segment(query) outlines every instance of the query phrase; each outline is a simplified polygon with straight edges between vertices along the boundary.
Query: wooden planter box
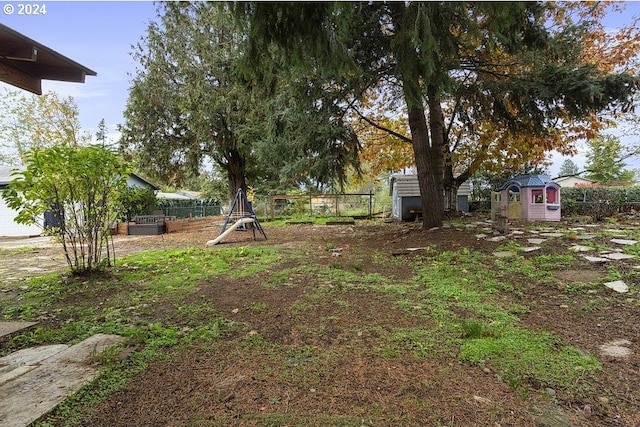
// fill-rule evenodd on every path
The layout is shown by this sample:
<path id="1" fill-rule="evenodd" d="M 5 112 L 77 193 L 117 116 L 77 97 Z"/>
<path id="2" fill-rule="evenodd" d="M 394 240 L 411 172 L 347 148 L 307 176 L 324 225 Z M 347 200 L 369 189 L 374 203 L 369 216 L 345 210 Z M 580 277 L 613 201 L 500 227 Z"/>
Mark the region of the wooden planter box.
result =
<path id="1" fill-rule="evenodd" d="M 163 223 L 139 224 L 133 223 L 128 224 L 128 235 L 155 235 L 164 234 L 165 230 L 165 224 Z"/>

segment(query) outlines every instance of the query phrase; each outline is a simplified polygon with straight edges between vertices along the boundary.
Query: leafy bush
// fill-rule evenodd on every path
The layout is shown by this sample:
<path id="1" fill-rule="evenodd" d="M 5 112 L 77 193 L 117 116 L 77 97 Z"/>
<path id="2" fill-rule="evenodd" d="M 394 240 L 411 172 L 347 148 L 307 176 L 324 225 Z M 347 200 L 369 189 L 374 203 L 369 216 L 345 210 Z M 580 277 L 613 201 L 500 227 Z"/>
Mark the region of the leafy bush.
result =
<path id="1" fill-rule="evenodd" d="M 119 199 L 121 206 L 119 213 L 119 220 L 125 222 L 129 221 L 134 217 L 138 215 L 144 215 L 151 214 L 156 207 L 157 203 L 155 192 L 151 187 L 132 187 L 128 186 L 119 194 Z"/>
<path id="2" fill-rule="evenodd" d="M 589 215 L 595 221 L 603 221 L 605 218 L 613 216 L 630 204 L 640 203 L 640 187 L 593 187 L 583 188 L 577 187 L 575 188 L 562 188 L 561 195 L 562 211 L 563 215 Z"/>
<path id="3" fill-rule="evenodd" d="M 116 221 L 119 207 L 118 196 L 125 188 L 128 174 L 128 166 L 115 151 L 103 149 L 98 146 L 79 147 L 75 146 L 55 146 L 43 149 L 33 149 L 27 152 L 27 164 L 25 169 L 16 174 L 2 195 L 10 208 L 19 212 L 15 221 L 22 224 L 39 224 L 39 218 L 47 213 L 51 213 L 49 222 L 45 221 L 45 232 L 55 236 L 61 241 L 67 262 L 73 273 L 84 273 L 100 270 L 105 266 L 111 265 L 114 252 L 112 248 L 111 225 Z"/>

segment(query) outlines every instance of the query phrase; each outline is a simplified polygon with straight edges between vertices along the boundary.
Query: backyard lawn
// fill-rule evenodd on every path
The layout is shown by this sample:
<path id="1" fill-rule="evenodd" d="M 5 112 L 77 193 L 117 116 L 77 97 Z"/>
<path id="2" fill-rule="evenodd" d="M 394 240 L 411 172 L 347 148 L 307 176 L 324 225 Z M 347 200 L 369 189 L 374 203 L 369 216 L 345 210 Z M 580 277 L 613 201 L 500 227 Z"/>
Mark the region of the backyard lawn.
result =
<path id="1" fill-rule="evenodd" d="M 55 248 L 0 249 L 0 312 L 5 320 L 39 321 L 39 327 L 0 344 L 1 355 L 26 347 L 54 343 L 74 343 L 99 332 L 125 336 L 125 344 L 95 358 L 104 373 L 34 425 L 41 426 L 636 426 L 640 425 L 640 246 L 640 217 L 593 225 L 582 221 L 512 225 L 510 234 L 498 236 L 484 216 L 450 219 L 444 227 L 425 232 L 414 223 L 363 221 L 342 225 L 261 223 L 269 240 L 240 231 L 221 244 L 207 248 L 204 243 L 218 235 L 219 226 L 155 236 L 117 236 L 117 267 L 104 276 L 67 277 L 61 251 Z"/>

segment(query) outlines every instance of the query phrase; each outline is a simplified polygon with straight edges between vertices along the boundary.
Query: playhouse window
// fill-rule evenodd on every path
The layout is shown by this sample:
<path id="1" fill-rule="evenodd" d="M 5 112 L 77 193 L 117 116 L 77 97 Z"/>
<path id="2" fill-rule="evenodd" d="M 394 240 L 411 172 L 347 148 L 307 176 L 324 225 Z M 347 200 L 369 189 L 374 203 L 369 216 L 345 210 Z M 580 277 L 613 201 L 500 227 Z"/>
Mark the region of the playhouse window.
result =
<path id="1" fill-rule="evenodd" d="M 557 189 L 552 187 L 549 187 L 546 189 L 547 203 L 552 204 L 557 204 L 558 202 L 558 193 Z"/>
<path id="2" fill-rule="evenodd" d="M 533 203 L 538 204 L 544 203 L 543 190 L 541 189 L 533 189 L 532 191 L 531 189 L 532 201 Z"/>
<path id="3" fill-rule="evenodd" d="M 520 195 L 519 188 L 517 187 L 512 187 L 508 189 L 509 201 L 511 203 L 519 203 L 520 201 Z"/>

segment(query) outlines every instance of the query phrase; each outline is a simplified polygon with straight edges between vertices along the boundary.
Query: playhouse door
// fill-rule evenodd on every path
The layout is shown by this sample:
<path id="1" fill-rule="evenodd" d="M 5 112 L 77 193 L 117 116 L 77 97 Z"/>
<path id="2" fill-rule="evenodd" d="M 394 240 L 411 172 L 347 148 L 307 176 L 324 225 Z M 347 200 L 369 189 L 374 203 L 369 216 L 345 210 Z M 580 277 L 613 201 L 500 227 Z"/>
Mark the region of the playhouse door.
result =
<path id="1" fill-rule="evenodd" d="M 508 202 L 507 217 L 510 219 L 522 219 L 522 213 L 521 194 L 520 189 L 516 187 L 511 187 L 508 192 Z"/>

